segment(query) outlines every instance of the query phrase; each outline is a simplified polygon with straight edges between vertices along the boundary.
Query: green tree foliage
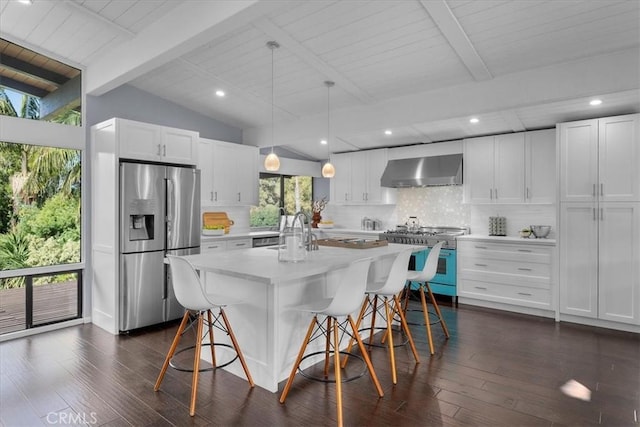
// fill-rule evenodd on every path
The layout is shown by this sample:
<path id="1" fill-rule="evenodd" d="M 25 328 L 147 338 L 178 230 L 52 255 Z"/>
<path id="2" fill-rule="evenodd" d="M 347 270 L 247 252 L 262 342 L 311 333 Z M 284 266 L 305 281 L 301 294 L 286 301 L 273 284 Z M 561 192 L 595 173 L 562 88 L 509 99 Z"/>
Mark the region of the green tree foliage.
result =
<path id="1" fill-rule="evenodd" d="M 19 229 L 26 234 L 45 239 L 50 238 L 61 238 L 64 240 L 79 240 L 80 236 L 80 200 L 76 198 L 70 197 L 62 193 L 59 193 L 48 199 L 40 209 L 32 205 L 22 206 L 20 213 L 20 218 Z"/>

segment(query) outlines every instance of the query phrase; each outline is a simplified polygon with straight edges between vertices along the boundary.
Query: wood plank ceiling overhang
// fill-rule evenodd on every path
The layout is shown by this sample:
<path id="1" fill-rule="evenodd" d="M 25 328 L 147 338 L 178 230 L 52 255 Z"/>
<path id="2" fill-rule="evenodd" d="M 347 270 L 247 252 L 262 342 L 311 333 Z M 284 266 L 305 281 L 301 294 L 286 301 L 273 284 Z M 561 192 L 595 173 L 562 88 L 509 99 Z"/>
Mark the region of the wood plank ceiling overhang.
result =
<path id="1" fill-rule="evenodd" d="M 23 47 L 4 39 L 0 38 L 0 87 L 9 88 L 17 92 L 38 98 L 40 103 L 39 113 L 41 119 L 48 119 L 53 118 L 70 109 L 80 110 L 81 102 L 81 71 L 61 62 Z"/>

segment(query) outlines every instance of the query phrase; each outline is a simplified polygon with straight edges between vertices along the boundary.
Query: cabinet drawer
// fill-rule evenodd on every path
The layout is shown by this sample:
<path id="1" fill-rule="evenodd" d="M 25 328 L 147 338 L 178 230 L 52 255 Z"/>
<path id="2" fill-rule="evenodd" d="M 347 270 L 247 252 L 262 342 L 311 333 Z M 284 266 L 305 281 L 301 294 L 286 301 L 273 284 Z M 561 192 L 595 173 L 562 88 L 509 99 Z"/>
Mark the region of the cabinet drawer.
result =
<path id="1" fill-rule="evenodd" d="M 242 239 L 240 240 L 229 240 L 225 243 L 227 243 L 227 250 L 232 250 L 241 249 L 252 248 L 252 239 Z"/>
<path id="2" fill-rule="evenodd" d="M 521 244 L 513 244 L 488 242 L 458 241 L 458 256 L 472 256 L 495 259 L 531 262 L 551 264 L 552 254 L 552 248 L 544 246 Z"/>
<path id="3" fill-rule="evenodd" d="M 514 275 L 536 277 L 549 279 L 551 274 L 551 267 L 550 263 L 531 262 L 523 260 L 505 260 L 489 258 L 469 256 L 463 256 L 458 258 L 458 264 L 460 271 L 481 272 L 491 272 Z"/>
<path id="4" fill-rule="evenodd" d="M 551 293 L 549 289 L 543 289 L 524 286 L 519 286 L 485 282 L 473 280 L 462 279 L 458 281 L 458 295 L 461 296 L 484 300 L 538 308 L 543 308 L 547 309 L 551 308 Z"/>
<path id="5" fill-rule="evenodd" d="M 220 241 L 210 242 L 203 242 L 201 246 L 201 253 L 205 253 L 218 252 L 223 251 L 227 249 L 227 242 L 222 240 L 218 240 Z"/>

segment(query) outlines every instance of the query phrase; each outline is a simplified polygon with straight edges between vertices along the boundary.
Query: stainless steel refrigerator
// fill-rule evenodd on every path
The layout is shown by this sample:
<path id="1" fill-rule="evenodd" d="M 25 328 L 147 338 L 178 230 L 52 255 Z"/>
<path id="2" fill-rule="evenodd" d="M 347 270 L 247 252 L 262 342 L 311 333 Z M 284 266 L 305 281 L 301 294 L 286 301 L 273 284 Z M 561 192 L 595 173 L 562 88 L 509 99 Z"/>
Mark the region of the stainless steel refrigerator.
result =
<path id="1" fill-rule="evenodd" d="M 120 225 L 119 330 L 126 331 L 182 317 L 184 310 L 176 300 L 168 266 L 164 262 L 165 254 L 184 255 L 200 253 L 200 171 L 194 168 L 123 162 L 120 165 Z"/>

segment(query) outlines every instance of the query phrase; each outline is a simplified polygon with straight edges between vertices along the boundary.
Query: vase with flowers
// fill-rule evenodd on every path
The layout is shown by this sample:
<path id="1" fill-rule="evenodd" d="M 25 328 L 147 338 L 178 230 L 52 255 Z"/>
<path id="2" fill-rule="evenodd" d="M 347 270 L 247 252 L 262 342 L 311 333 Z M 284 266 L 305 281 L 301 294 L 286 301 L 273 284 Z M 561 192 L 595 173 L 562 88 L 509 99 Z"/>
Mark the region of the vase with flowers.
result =
<path id="1" fill-rule="evenodd" d="M 318 224 L 322 219 L 321 214 L 325 207 L 326 207 L 327 203 L 326 197 L 324 197 L 320 200 L 316 200 L 312 202 L 312 222 L 311 224 L 312 228 L 318 228 Z"/>

